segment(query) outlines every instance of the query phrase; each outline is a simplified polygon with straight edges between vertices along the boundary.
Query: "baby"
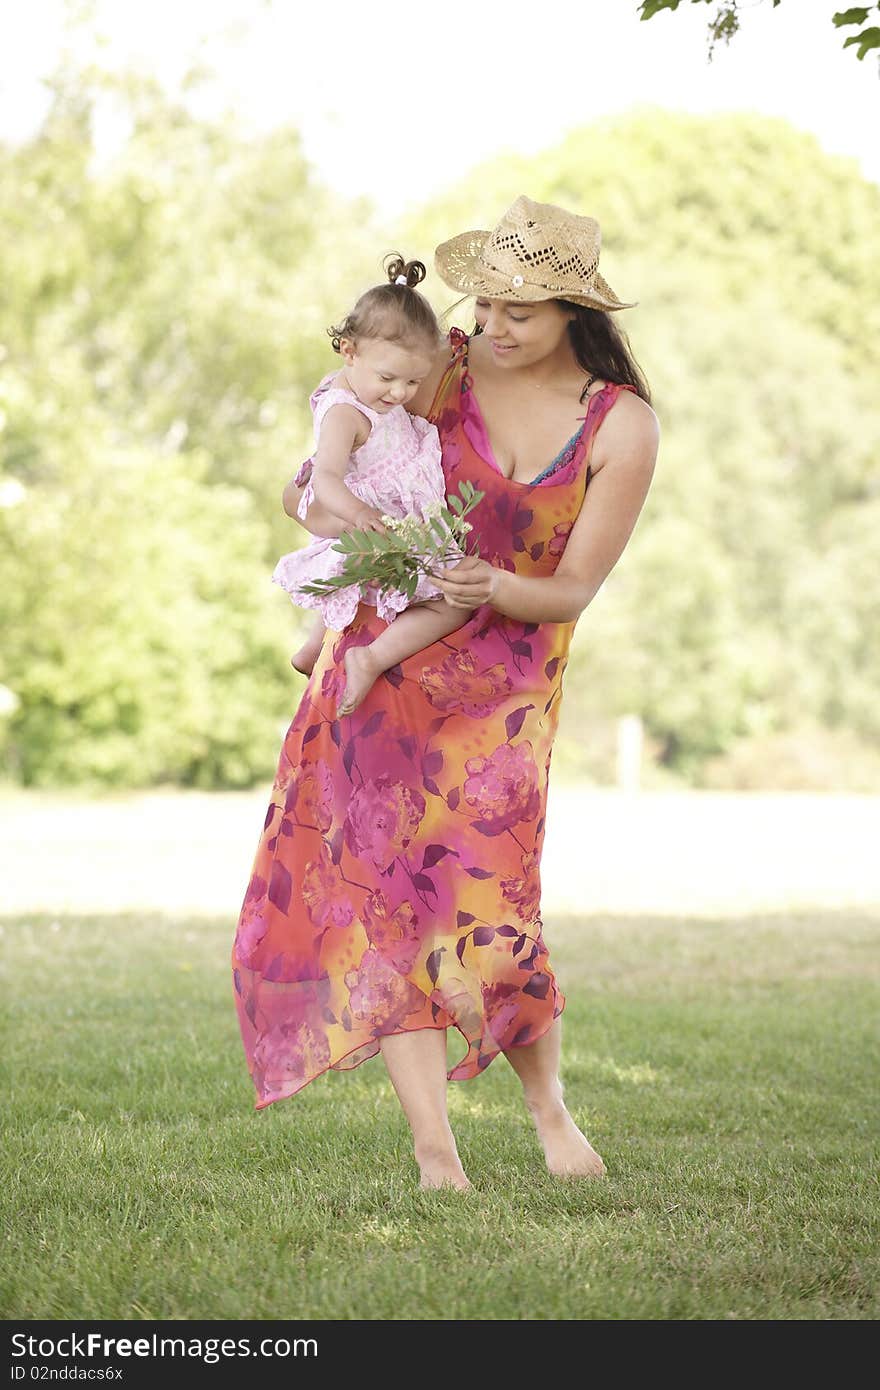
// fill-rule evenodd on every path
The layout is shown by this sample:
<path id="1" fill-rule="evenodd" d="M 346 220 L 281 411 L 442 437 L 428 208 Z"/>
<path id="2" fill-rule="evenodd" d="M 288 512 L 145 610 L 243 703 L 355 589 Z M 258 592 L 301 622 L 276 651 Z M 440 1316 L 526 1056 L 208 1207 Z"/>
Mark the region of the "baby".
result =
<path id="1" fill-rule="evenodd" d="M 445 505 L 445 481 L 441 465 L 439 436 L 434 425 L 404 409 L 433 367 L 441 335 L 432 308 L 416 288 L 426 275 L 423 263 L 393 257 L 387 267 L 388 282 L 365 291 L 339 327 L 330 328 L 333 345 L 344 361 L 340 370 L 323 379 L 311 397 L 316 439 L 309 480 L 297 510 L 302 519 L 314 498 L 339 519 L 339 531 L 349 527 L 386 533 L 382 517 L 403 518 L 411 514 L 424 521 L 433 504 Z M 369 645 L 351 647 L 345 652 L 346 684 L 337 709 L 340 716 L 353 713 L 380 674 L 464 624 L 470 611 L 452 607 L 426 575 L 421 574 L 412 600 L 398 589 L 379 594 L 373 585 L 352 584 L 321 597 L 304 592 L 302 586 L 342 573 L 346 557 L 334 549 L 336 537 L 317 539 L 280 559 L 272 575 L 298 606 L 318 609 L 320 617 L 291 663 L 304 674 L 310 674 L 328 627 L 341 632 L 353 619 L 361 601 L 374 605 L 388 625 Z"/>

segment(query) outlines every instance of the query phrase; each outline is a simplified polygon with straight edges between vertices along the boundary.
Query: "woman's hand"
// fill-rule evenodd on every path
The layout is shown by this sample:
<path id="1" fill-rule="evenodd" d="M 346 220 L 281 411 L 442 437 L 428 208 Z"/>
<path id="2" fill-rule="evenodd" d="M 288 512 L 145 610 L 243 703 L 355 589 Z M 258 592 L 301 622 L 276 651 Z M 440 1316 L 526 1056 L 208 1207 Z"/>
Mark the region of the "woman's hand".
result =
<path id="1" fill-rule="evenodd" d="M 285 487 L 282 494 L 282 505 L 285 512 L 291 518 L 299 521 L 298 510 L 299 503 L 305 489 L 305 484 L 299 486 L 294 477 Z"/>
<path id="2" fill-rule="evenodd" d="M 448 603 L 453 607 L 472 609 L 492 602 L 502 571 L 477 556 L 469 555 L 453 566 L 431 572 Z"/>

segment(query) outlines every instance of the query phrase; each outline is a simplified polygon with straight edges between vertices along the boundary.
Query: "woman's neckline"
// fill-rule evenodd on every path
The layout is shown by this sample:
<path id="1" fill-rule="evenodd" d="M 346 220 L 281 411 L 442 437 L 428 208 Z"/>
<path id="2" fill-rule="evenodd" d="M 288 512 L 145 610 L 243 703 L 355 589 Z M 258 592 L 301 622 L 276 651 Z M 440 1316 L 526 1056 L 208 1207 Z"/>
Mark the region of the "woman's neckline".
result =
<path id="1" fill-rule="evenodd" d="M 462 359 L 462 374 L 460 382 L 460 391 L 465 387 L 465 377 L 471 382 L 467 387 L 470 407 L 477 419 L 488 456 L 483 459 L 504 481 L 523 488 L 530 488 L 541 485 L 545 478 L 552 478 L 555 472 L 548 472 L 551 466 L 561 459 L 572 447 L 577 448 L 585 433 L 593 400 L 602 395 L 613 383 L 606 382 L 604 386 L 587 397 L 585 414 L 579 428 L 560 449 L 554 459 L 538 471 L 533 479 L 525 481 L 504 473 L 497 461 L 484 416 L 478 400 L 474 392 L 469 363 L 470 336 L 462 333 L 461 343 Z M 564 465 L 559 463 L 560 470 Z M 588 472 L 592 470 L 589 464 Z"/>

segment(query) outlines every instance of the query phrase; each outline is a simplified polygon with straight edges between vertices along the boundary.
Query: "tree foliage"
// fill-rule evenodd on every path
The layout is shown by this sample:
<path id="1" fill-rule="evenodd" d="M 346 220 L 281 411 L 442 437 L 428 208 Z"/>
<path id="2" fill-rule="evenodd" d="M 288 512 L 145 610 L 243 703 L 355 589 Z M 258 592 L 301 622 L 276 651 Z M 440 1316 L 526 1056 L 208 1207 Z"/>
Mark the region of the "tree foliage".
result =
<path id="1" fill-rule="evenodd" d="M 59 73 L 45 128 L 24 147 L 0 149 L 0 387 L 0 678 L 19 705 L 0 719 L 0 743 L 8 775 L 32 785 L 86 780 L 135 785 L 167 780 L 205 786 L 244 785 L 271 772 L 280 726 L 300 696 L 286 656 L 298 618 L 269 578 L 275 559 L 303 534 L 280 510 L 280 491 L 310 447 L 309 392 L 335 361 L 324 331 L 380 273 L 382 254 L 399 246 L 430 263 L 432 246 L 460 229 L 491 225 L 520 192 L 598 216 L 603 230 L 602 270 L 619 294 L 640 304 L 620 319 L 652 386 L 663 433 L 657 475 L 630 546 L 579 624 L 563 710 L 570 731 L 637 711 L 667 767 L 692 778 L 745 739 L 766 740 L 803 722 L 880 743 L 877 526 L 880 516 L 878 379 L 880 190 L 785 122 L 742 113 L 700 118 L 648 108 L 586 127 L 539 156 L 495 160 L 391 230 L 362 203 L 346 205 L 319 186 L 292 130 L 246 140 L 229 123 L 200 121 L 146 82 L 110 83 L 99 74 Z M 95 103 L 112 98 L 126 116 L 128 134 L 113 157 L 101 156 L 94 137 Z M 431 276 L 426 287 L 440 307 L 451 302 Z"/>
<path id="2" fill-rule="evenodd" d="M 320 337 L 339 306 L 335 296 L 358 283 L 358 248 L 343 248 L 350 217 L 312 180 L 294 131 L 247 143 L 225 125 L 200 123 L 149 83 L 132 81 L 111 93 L 128 118 L 130 134 L 117 158 L 100 168 L 93 133 L 94 106 L 114 85 L 99 75 L 61 73 L 44 129 L 27 146 L 0 151 L 0 196 L 8 213 L 0 230 L 0 389 L 2 473 L 22 488 L 0 512 L 3 544 L 0 616 L 5 638 L 0 679 L 19 700 L 5 726 L 7 772 L 27 783 L 91 779 L 138 784 L 167 779 L 202 785 L 244 785 L 270 770 L 279 725 L 295 694 L 283 650 L 292 633 L 290 604 L 270 585 L 271 560 L 291 539 L 279 492 L 309 447 L 308 393 L 333 356 Z"/>
<path id="3" fill-rule="evenodd" d="M 880 25 L 876 21 L 880 14 L 880 3 L 872 5 L 853 7 L 831 13 L 831 22 L 835 28 L 851 30 L 854 26 L 859 31 L 845 38 L 842 48 L 855 46 L 858 59 L 863 60 L 867 53 L 880 48 Z M 738 0 L 690 0 L 694 4 L 715 4 L 716 11 L 709 21 L 708 32 L 709 40 L 708 57 L 711 62 L 716 42 L 729 43 L 740 29 L 740 15 L 742 7 Z M 662 11 L 676 11 L 682 0 L 643 0 L 639 7 L 641 21 L 647 21 Z M 782 0 L 770 0 L 774 9 Z"/>
<path id="4" fill-rule="evenodd" d="M 624 556 L 579 622 L 563 705 L 563 733 L 630 710 L 641 713 L 665 763 L 696 779 L 705 762 L 744 739 L 758 739 L 806 720 L 880 741 L 880 704 L 870 696 L 880 681 L 880 571 L 871 559 L 870 525 L 880 494 L 880 417 L 876 389 L 880 366 L 880 307 L 876 268 L 880 260 L 880 188 L 861 177 L 853 161 L 825 155 L 814 138 L 779 120 L 743 113 L 698 117 L 648 108 L 590 124 L 541 156 L 494 161 L 477 169 L 446 198 L 418 213 L 410 232 L 414 245 L 433 245 L 453 227 L 490 227 L 519 192 L 599 217 L 603 235 L 602 270 L 620 296 L 640 303 L 618 319 L 650 381 L 662 432 L 659 464 L 645 508 Z"/>

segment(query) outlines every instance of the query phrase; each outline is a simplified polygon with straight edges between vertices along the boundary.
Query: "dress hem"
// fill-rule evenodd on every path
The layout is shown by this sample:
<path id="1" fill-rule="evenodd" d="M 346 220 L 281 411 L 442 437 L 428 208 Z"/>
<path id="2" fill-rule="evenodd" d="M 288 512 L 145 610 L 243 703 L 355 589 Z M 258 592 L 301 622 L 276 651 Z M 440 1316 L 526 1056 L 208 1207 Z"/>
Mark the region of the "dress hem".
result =
<path id="1" fill-rule="evenodd" d="M 566 1000 L 563 995 L 562 1005 L 544 1029 L 535 1036 L 520 1043 L 511 1043 L 507 1048 L 499 1048 L 498 1052 L 492 1055 L 486 1066 L 466 1076 L 455 1077 L 451 1075 L 467 1058 L 471 1050 L 472 1044 L 456 1023 L 426 1025 L 416 1029 L 400 1029 L 378 1035 L 374 1040 L 380 1042 L 383 1037 L 399 1036 L 410 1032 L 447 1030 L 451 1027 L 456 1028 L 468 1044 L 467 1050 L 462 1058 L 447 1074 L 447 1082 L 473 1080 L 485 1073 L 496 1057 L 520 1047 L 529 1046 L 545 1035 L 564 1011 Z M 292 1099 L 313 1082 L 333 1070 L 339 1070 L 339 1064 L 366 1044 L 360 1043 L 339 1058 L 336 1063 L 329 1065 L 309 1078 L 293 1091 L 267 1099 L 255 1101 L 254 1109 L 259 1112 L 280 1101 Z M 355 1070 L 379 1054 L 380 1048 L 369 1057 L 366 1057 L 354 1067 L 342 1069 L 349 1071 Z"/>

